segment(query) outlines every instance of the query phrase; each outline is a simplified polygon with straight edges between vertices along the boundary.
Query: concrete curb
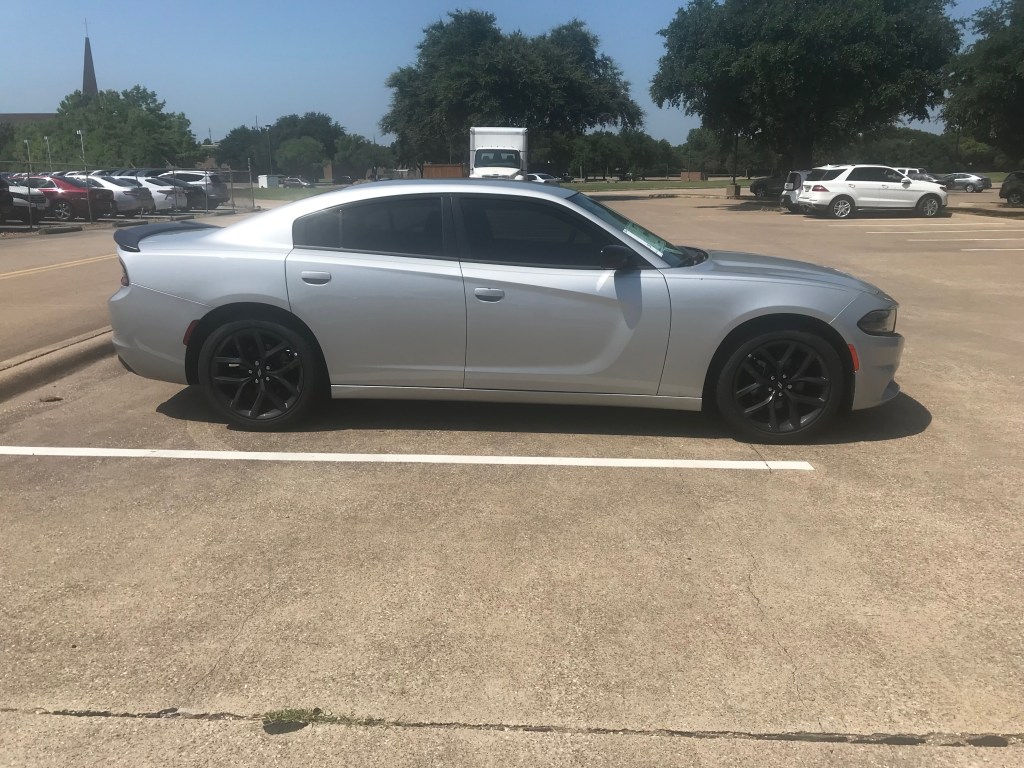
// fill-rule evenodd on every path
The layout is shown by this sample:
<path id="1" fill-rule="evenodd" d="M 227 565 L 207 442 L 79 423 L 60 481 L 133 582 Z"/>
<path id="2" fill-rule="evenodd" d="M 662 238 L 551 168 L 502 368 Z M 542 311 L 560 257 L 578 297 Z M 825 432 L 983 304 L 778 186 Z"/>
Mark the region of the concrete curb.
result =
<path id="1" fill-rule="evenodd" d="M 5 361 L 0 362 L 0 402 L 11 398 L 53 381 L 64 377 L 89 364 L 112 354 L 113 348 L 111 343 L 112 331 L 109 326 Z"/>

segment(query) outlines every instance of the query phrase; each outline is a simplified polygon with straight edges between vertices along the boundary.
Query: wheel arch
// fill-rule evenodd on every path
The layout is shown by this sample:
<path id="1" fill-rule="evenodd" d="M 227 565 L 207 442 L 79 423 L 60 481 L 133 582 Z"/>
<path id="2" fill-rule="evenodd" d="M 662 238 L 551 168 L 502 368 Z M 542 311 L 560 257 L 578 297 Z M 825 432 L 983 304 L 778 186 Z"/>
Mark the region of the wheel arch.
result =
<path id="1" fill-rule="evenodd" d="M 330 386 L 324 354 L 314 333 L 299 317 L 284 309 L 273 305 L 256 302 L 237 302 L 220 306 L 210 311 L 199 320 L 198 324 L 191 332 L 186 350 L 185 364 L 186 378 L 190 385 L 199 384 L 198 367 L 200 353 L 205 342 L 217 328 L 227 323 L 239 320 L 254 319 L 276 322 L 291 328 L 306 337 L 317 353 L 323 379 Z"/>
<path id="2" fill-rule="evenodd" d="M 854 372 L 853 361 L 848 344 L 834 327 L 817 318 L 794 313 L 776 313 L 752 318 L 740 324 L 727 335 L 718 346 L 708 367 L 702 391 L 702 405 L 706 412 L 715 409 L 715 388 L 724 366 L 730 355 L 738 346 L 760 334 L 774 331 L 795 330 L 815 333 L 825 340 L 837 353 L 845 375 L 844 389 L 841 410 L 849 411 L 852 405 L 854 389 Z"/>

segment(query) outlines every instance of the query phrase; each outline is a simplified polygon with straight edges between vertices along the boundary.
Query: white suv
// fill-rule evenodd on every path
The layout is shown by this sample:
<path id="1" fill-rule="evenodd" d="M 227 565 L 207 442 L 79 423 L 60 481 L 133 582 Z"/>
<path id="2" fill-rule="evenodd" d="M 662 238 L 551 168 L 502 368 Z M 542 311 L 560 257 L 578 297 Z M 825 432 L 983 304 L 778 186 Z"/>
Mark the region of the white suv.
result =
<path id="1" fill-rule="evenodd" d="M 834 165 L 814 168 L 804 181 L 798 200 L 800 207 L 806 211 L 826 212 L 834 218 L 844 219 L 863 209 L 900 209 L 915 210 L 923 217 L 936 217 L 947 206 L 947 193 L 941 185 L 930 182 L 913 180 L 893 168 L 873 165 Z"/>

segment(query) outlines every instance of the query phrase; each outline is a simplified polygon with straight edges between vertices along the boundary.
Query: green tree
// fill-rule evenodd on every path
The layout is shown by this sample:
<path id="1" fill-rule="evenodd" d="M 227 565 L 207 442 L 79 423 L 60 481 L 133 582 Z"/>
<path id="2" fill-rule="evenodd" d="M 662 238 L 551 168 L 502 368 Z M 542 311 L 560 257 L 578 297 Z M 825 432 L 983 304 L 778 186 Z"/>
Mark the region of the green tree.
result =
<path id="1" fill-rule="evenodd" d="M 553 150 L 548 162 L 565 164 L 572 138 L 599 126 L 640 126 L 643 113 L 629 95 L 629 87 L 615 61 L 598 51 L 599 40 L 577 19 L 532 39 L 518 32 L 504 34 L 497 28 L 494 14 L 475 11 L 456 11 L 425 29 L 415 64 L 395 71 L 386 82 L 392 91 L 391 106 L 379 124 L 383 132 L 396 134 L 399 160 L 420 165 L 425 161 L 458 162 L 467 156 L 469 128 L 475 125 L 525 126 L 530 129 L 533 145 Z"/>
<path id="2" fill-rule="evenodd" d="M 926 120 L 943 97 L 943 68 L 958 48 L 961 34 L 946 12 L 948 0 L 726 0 L 691 0 L 661 33 L 665 39 L 665 54 L 649 89 L 656 104 L 681 107 L 686 113 L 700 115 L 703 125 L 722 137 L 737 133 L 770 148 L 781 157 L 783 167 L 809 167 L 816 148 L 889 126 L 902 117 Z"/>
<path id="3" fill-rule="evenodd" d="M 374 169 L 393 167 L 395 163 L 394 153 L 390 147 L 379 145 L 363 136 L 356 134 L 347 134 L 339 139 L 336 143 L 336 151 L 334 157 L 334 168 L 336 175 L 348 175 L 354 178 L 365 178 Z"/>
<path id="4" fill-rule="evenodd" d="M 219 143 L 214 153 L 215 158 L 218 163 L 227 165 L 234 169 L 245 170 L 251 163 L 253 174 L 269 173 L 271 165 L 271 146 L 268 128 L 264 127 L 260 130 L 247 126 L 237 126 L 229 131 Z"/>
<path id="5" fill-rule="evenodd" d="M 948 85 L 951 94 L 943 110 L 943 117 L 947 124 L 962 131 L 968 136 L 1001 149 L 1015 166 L 1024 161 L 1024 20 L 1024 0 L 995 0 L 992 5 L 977 12 L 972 19 L 972 28 L 979 38 L 950 64 Z"/>
<path id="6" fill-rule="evenodd" d="M 290 175 L 307 175 L 312 176 L 314 180 L 319 179 L 322 174 L 322 168 L 326 158 L 325 148 L 321 142 L 309 136 L 303 136 L 298 138 L 289 138 L 282 142 L 275 153 L 276 167 L 282 173 Z"/>
<path id="7" fill-rule="evenodd" d="M 200 152 L 189 122 L 183 114 L 164 112 L 165 103 L 153 92 L 138 85 L 124 91 L 105 90 L 93 95 L 84 95 L 79 90 L 63 98 L 53 121 L 16 125 L 12 140 L 7 143 L 16 150 L 28 139 L 31 148 L 34 168 L 46 168 L 51 162 L 54 169 L 80 168 L 82 164 L 82 148 L 84 144 L 86 164 L 90 167 L 117 165 L 154 166 L 190 165 L 196 162 Z M 50 146 L 49 160 L 46 155 L 44 135 Z"/>

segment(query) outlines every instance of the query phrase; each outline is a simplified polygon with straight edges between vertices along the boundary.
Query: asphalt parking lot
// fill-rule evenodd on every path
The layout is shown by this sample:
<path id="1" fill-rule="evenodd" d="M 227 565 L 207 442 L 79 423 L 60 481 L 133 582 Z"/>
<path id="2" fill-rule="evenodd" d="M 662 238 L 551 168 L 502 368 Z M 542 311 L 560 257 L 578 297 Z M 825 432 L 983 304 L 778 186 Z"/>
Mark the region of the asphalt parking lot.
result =
<path id="1" fill-rule="evenodd" d="M 880 409 L 856 414 L 814 445 L 779 447 L 740 444 L 704 415 L 640 410 L 390 402 L 331 403 L 321 420 L 290 434 L 257 435 L 234 431 L 212 418 L 197 392 L 132 376 L 111 358 L 0 405 L 0 581 L 5 589 L 0 629 L 0 764 L 307 764 L 327 750 L 364 765 L 1020 765 L 1024 760 L 1024 613 L 1021 383 L 1024 375 L 1024 221 L 955 214 L 935 220 L 880 215 L 841 222 L 783 214 L 751 202 L 665 198 L 615 201 L 613 206 L 670 239 L 703 247 L 754 251 L 827 264 L 872 281 L 902 302 L 897 329 L 907 337 L 897 400 Z M 262 723 L 267 712 L 299 708 L 332 714 L 302 729 L 279 734 Z M 304 460 L 254 460 L 233 452 L 283 452 Z M 50 448 L 55 455 L 17 455 L 25 447 Z"/>

